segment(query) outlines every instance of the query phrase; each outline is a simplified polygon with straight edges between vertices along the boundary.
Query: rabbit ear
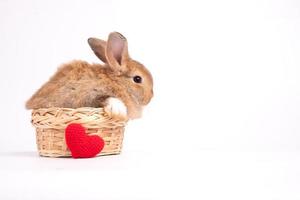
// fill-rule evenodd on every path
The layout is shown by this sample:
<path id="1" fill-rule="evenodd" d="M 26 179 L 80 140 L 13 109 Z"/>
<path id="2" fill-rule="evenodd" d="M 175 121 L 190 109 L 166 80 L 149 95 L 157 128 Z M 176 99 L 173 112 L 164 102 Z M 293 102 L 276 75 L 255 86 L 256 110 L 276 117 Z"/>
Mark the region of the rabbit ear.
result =
<path id="1" fill-rule="evenodd" d="M 105 53 L 106 46 L 106 42 L 100 39 L 94 38 L 90 38 L 89 37 L 88 42 L 91 48 L 94 52 L 97 57 L 102 61 L 105 63 L 107 63 L 107 61 Z"/>
<path id="2" fill-rule="evenodd" d="M 109 35 L 106 48 L 106 58 L 108 63 L 113 70 L 119 73 L 121 73 L 127 70 L 126 64 L 129 59 L 128 50 L 127 39 L 121 34 L 117 32 L 113 32 L 109 34 Z"/>

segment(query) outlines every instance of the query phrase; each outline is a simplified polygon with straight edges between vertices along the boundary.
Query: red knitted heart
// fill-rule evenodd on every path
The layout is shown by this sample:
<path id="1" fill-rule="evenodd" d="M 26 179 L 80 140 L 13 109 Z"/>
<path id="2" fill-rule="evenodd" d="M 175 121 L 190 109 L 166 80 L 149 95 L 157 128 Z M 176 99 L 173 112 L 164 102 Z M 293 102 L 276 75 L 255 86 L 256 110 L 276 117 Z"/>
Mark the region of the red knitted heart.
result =
<path id="1" fill-rule="evenodd" d="M 97 154 L 101 152 L 104 146 L 104 140 L 100 137 L 97 135 L 87 135 L 85 131 L 85 129 L 82 125 L 73 123 L 74 124 L 70 124 L 66 127 L 65 132 L 66 143 L 71 152 L 73 158 L 88 158 L 96 156 Z"/>

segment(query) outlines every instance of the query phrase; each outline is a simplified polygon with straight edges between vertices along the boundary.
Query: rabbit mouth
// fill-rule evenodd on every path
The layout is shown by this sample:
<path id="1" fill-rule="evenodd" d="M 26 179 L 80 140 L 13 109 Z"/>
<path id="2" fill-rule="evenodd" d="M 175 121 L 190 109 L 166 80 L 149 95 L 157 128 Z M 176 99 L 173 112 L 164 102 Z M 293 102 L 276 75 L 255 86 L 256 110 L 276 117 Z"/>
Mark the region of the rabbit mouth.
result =
<path id="1" fill-rule="evenodd" d="M 151 92 L 151 93 L 148 97 L 144 98 L 143 104 L 144 106 L 148 104 L 149 104 L 153 97 L 153 92 Z"/>

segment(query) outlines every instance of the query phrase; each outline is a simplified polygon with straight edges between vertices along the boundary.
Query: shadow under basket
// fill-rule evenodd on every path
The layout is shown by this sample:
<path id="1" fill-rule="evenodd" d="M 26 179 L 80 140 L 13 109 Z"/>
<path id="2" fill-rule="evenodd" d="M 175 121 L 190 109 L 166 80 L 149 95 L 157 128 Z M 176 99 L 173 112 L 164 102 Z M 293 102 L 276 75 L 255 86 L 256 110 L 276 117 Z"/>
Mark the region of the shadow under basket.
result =
<path id="1" fill-rule="evenodd" d="M 65 128 L 71 123 L 79 123 L 85 128 L 88 135 L 98 135 L 103 138 L 105 145 L 102 151 L 96 156 L 119 154 L 121 153 L 124 131 L 127 121 L 128 120 L 116 119 L 111 117 L 106 113 L 105 113 L 103 108 L 96 108 L 85 107 L 76 109 L 68 108 L 46 108 L 36 109 L 32 111 L 32 123 L 36 130 L 36 139 L 38 151 L 40 156 L 55 157 L 70 157 L 71 154 L 66 144 L 65 137 Z"/>

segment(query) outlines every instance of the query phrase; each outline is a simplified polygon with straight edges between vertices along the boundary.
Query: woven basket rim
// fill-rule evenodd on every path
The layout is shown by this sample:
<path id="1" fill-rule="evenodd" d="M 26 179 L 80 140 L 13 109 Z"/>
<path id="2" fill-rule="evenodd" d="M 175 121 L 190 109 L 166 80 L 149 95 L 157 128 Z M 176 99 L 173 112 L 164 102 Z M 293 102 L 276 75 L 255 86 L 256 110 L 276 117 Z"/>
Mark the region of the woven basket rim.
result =
<path id="1" fill-rule="evenodd" d="M 109 128 L 118 127 L 123 127 L 128 123 L 128 119 L 123 118 L 119 117 L 111 116 L 104 111 L 104 108 L 99 107 L 99 108 L 90 107 L 70 108 L 53 107 L 49 108 L 41 108 L 32 110 L 32 118 L 31 123 L 37 128 L 46 128 L 61 129 L 65 129 L 68 124 L 73 123 L 78 123 L 82 124 L 86 128 L 96 128 L 105 127 Z"/>

